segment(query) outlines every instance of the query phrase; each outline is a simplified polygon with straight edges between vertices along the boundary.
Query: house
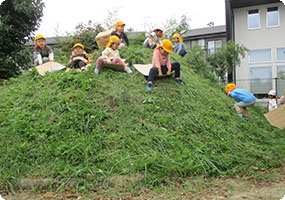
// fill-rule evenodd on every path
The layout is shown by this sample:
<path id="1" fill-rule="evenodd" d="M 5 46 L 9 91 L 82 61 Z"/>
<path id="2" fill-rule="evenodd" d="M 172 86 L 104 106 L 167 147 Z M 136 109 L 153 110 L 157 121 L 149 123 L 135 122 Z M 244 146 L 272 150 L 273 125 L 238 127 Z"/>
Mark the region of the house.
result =
<path id="1" fill-rule="evenodd" d="M 222 44 L 226 42 L 226 27 L 227 26 L 224 25 L 220 26 L 215 26 L 197 29 L 193 29 L 186 33 L 182 35 L 186 47 L 191 49 L 196 45 L 200 45 L 206 52 L 207 57 L 209 54 L 213 52 L 217 49 L 222 46 Z"/>
<path id="2" fill-rule="evenodd" d="M 241 60 L 241 65 L 234 67 L 233 79 L 236 83 L 238 87 L 246 89 L 253 93 L 259 97 L 265 97 L 268 91 L 272 89 L 276 91 L 278 96 L 284 95 L 285 80 L 280 79 L 282 72 L 285 72 L 285 6 L 280 0 L 225 0 L 226 14 L 226 18 L 227 40 L 232 40 L 238 44 L 243 45 L 249 49 L 246 57 Z"/>

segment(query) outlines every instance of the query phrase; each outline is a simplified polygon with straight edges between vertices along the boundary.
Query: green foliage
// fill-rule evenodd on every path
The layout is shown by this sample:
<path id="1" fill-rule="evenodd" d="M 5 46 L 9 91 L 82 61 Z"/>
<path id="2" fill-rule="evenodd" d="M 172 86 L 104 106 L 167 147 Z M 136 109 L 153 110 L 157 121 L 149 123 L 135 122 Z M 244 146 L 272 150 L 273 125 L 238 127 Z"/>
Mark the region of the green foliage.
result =
<path id="1" fill-rule="evenodd" d="M 133 38 L 129 37 L 129 33 L 126 33 L 128 36 L 131 46 L 140 46 L 140 47 L 142 46 L 145 39 L 146 39 L 145 36 L 145 32 L 138 34 L 137 36 Z"/>
<path id="2" fill-rule="evenodd" d="M 185 33 L 190 29 L 190 25 L 189 24 L 190 18 L 185 15 L 185 14 L 181 16 L 181 19 L 179 23 L 174 16 L 166 20 L 166 22 L 164 26 L 164 37 L 169 38 L 167 39 L 171 38 L 173 34 L 177 33 L 181 35 Z"/>
<path id="3" fill-rule="evenodd" d="M 107 11 L 107 14 L 104 19 L 104 23 L 105 27 L 109 30 L 111 29 L 115 29 L 115 25 L 118 20 L 119 22 L 119 17 L 120 7 L 113 7 L 112 9 Z"/>
<path id="4" fill-rule="evenodd" d="M 25 69 L 29 67 L 28 65 L 30 62 L 30 55 L 24 45 L 33 32 L 38 28 L 44 5 L 41 0 L 6 0 L 1 3 L 0 8 L 0 64 L 1 62 L 0 71 L 0 79 L 6 79 L 10 77 L 14 76 L 20 73 L 20 68 Z"/>
<path id="5" fill-rule="evenodd" d="M 196 73 L 201 75 L 206 78 L 214 79 L 215 76 L 213 72 L 213 68 L 208 62 L 206 58 L 205 52 L 206 51 L 202 49 L 200 45 L 196 45 L 190 50 L 188 50 L 188 52 L 185 57 L 186 62 L 190 65 L 190 66 Z"/>
<path id="6" fill-rule="evenodd" d="M 120 49 L 120 54 L 122 58 L 126 58 L 125 62 L 128 63 L 129 66 L 131 66 L 134 64 L 145 64 L 152 63 L 152 58 L 153 50 L 146 48 L 142 48 L 142 47 L 141 43 L 140 45 L 131 45 Z"/>
<path id="7" fill-rule="evenodd" d="M 240 57 L 244 58 L 248 50 L 244 45 L 235 44 L 234 42 L 230 41 L 229 41 L 225 44 L 219 49 L 209 56 L 209 62 L 214 68 L 216 75 L 221 78 L 222 82 L 225 83 L 225 74 L 228 72 L 232 73 L 233 69 L 234 65 L 235 65 L 239 66 L 241 61 L 240 62 Z"/>
<path id="8" fill-rule="evenodd" d="M 101 70 L 100 75 L 95 76 L 93 72 L 94 66 L 86 73 L 79 73 L 75 71 L 65 73 L 61 71 L 50 73 L 43 77 L 39 76 L 34 69 L 31 73 L 4 82 L 0 89 L 0 175 L 0 190 L 7 187 L 11 190 L 16 189 L 21 179 L 26 178 L 48 178 L 52 180 L 49 189 L 61 190 L 75 185 L 78 192 L 87 191 L 111 177 L 121 175 L 143 176 L 132 185 L 152 186 L 169 177 L 184 177 L 197 175 L 216 176 L 224 176 L 245 175 L 253 173 L 257 170 L 262 170 L 280 166 L 284 163 L 285 153 L 284 145 L 285 139 L 284 131 L 272 127 L 263 116 L 263 111 L 258 106 L 249 109 L 250 121 L 248 122 L 238 117 L 233 107 L 234 101 L 225 95 L 223 88 L 195 73 L 189 67 L 182 57 L 175 55 L 171 55 L 172 60 L 181 62 L 182 72 L 181 77 L 187 85 L 176 84 L 173 78 L 164 78 L 156 80 L 152 93 L 146 93 L 146 79 L 134 69 L 132 74 L 120 73 L 109 70 Z M 132 63 L 138 62 L 149 63 L 152 57 L 152 50 L 148 49 L 129 47 L 121 50 L 121 55 Z M 136 57 L 132 58 L 134 53 Z"/>

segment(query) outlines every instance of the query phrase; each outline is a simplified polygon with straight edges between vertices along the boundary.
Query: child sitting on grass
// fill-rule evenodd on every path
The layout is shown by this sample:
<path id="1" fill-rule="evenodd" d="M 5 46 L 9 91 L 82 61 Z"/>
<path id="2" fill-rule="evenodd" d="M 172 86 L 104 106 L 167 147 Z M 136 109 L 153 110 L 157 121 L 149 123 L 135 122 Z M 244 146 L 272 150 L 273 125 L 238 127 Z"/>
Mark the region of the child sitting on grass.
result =
<path id="1" fill-rule="evenodd" d="M 114 35 L 121 39 L 121 41 L 125 40 L 125 41 L 128 47 L 130 45 L 129 40 L 125 32 L 124 31 L 125 24 L 121 21 L 117 21 L 119 22 L 116 22 L 115 27 L 115 32 L 114 30 L 111 34 L 111 36 Z M 125 46 L 123 42 L 120 44 L 119 48 L 121 48 Z"/>
<path id="2" fill-rule="evenodd" d="M 180 84 L 184 86 L 184 82 L 180 79 L 180 63 L 178 62 L 171 63 L 170 61 L 170 57 L 169 53 L 172 53 L 172 49 L 173 45 L 171 41 L 167 39 L 164 39 L 158 47 L 154 50 L 153 57 L 153 64 L 152 62 L 153 67 L 151 69 L 149 73 L 147 85 L 147 90 L 151 92 L 152 88 L 153 82 L 156 75 L 160 76 L 165 75 L 170 75 L 172 71 L 175 71 L 175 81 Z"/>
<path id="3" fill-rule="evenodd" d="M 184 57 L 186 54 L 187 53 L 187 49 L 183 42 L 183 40 L 181 36 L 179 35 L 181 34 L 174 34 L 172 37 L 175 44 L 174 47 L 174 53 L 176 53 L 181 56 Z"/>
<path id="4" fill-rule="evenodd" d="M 41 35 L 37 35 L 35 38 L 35 42 L 34 57 L 34 64 L 35 66 L 42 65 L 42 64 L 50 61 L 51 62 L 53 62 L 54 58 L 54 55 L 52 50 L 47 44 L 46 46 L 46 41 L 45 37 Z"/>
<path id="5" fill-rule="evenodd" d="M 78 43 L 73 46 L 73 50 L 72 55 L 70 59 L 70 63 L 68 64 L 66 68 L 66 72 L 68 72 L 72 69 L 70 68 L 80 68 L 81 72 L 85 72 L 87 64 L 88 64 L 93 61 L 92 60 L 91 56 L 88 55 L 84 50 L 84 46 L 82 44 Z"/>
<path id="6" fill-rule="evenodd" d="M 248 112 L 247 107 L 254 105 L 256 99 L 254 95 L 243 89 L 238 89 L 235 84 L 231 83 L 225 87 L 225 89 L 227 96 L 230 96 L 234 98 L 237 102 L 236 104 L 235 102 L 235 108 L 238 114 L 238 116 L 243 118 L 247 121 L 249 120 L 248 116 Z M 242 108 L 244 112 L 244 116 L 242 113 Z"/>
<path id="7" fill-rule="evenodd" d="M 146 48 L 150 48 L 154 49 L 159 44 L 160 44 L 161 41 L 160 40 L 163 36 L 163 30 L 159 28 L 156 28 L 153 32 L 148 35 L 148 38 L 144 41 L 143 46 Z"/>
<path id="8" fill-rule="evenodd" d="M 120 64 L 124 66 L 124 70 L 128 73 L 132 73 L 131 69 L 121 60 L 118 49 L 121 43 L 121 40 L 116 36 L 111 36 L 105 50 L 102 52 L 102 56 L 97 59 L 96 63 L 96 67 L 94 71 L 95 74 L 99 74 L 99 72 L 103 63 L 114 64 Z"/>

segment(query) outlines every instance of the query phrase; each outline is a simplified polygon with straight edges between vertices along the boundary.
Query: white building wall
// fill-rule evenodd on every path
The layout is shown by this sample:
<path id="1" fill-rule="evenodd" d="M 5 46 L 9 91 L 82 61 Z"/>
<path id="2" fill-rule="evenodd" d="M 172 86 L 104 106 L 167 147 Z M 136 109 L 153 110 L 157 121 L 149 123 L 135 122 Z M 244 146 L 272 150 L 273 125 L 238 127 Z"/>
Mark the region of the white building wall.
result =
<path id="1" fill-rule="evenodd" d="M 259 67 L 272 66 L 272 78 L 277 77 L 277 66 L 281 65 L 285 66 L 285 62 L 276 62 L 276 48 L 285 48 L 285 5 L 281 2 L 279 3 L 269 4 L 258 6 L 242 8 L 234 10 L 234 33 L 235 43 L 242 44 L 250 50 L 271 49 L 272 53 L 272 62 L 253 64 L 249 64 L 249 54 L 243 59 L 242 59 L 240 67 L 236 67 L 236 78 L 238 86 L 250 91 L 250 81 L 245 81 L 250 79 L 250 67 Z M 260 29 L 248 30 L 248 10 L 259 9 L 260 21 Z M 279 11 L 279 26 L 275 27 L 267 27 L 267 8 L 271 7 L 278 7 Z M 274 90 L 274 83 L 272 88 Z"/>

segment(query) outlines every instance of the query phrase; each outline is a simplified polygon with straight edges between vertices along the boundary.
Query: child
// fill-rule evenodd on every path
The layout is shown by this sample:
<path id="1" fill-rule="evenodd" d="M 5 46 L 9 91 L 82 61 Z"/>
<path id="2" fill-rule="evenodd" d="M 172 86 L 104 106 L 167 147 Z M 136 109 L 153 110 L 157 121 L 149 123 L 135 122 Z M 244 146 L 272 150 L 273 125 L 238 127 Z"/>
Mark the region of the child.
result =
<path id="1" fill-rule="evenodd" d="M 158 47 L 154 50 L 153 57 L 153 64 L 152 62 L 153 67 L 151 69 L 149 73 L 147 85 L 147 90 L 150 91 L 152 90 L 152 86 L 153 84 L 154 78 L 157 74 L 159 76 L 166 75 L 164 74 L 170 75 L 172 71 L 175 71 L 175 81 L 181 84 L 182 85 L 184 85 L 183 81 L 180 78 L 180 65 L 178 62 L 170 63 L 170 57 L 169 53 L 172 53 L 172 49 L 173 45 L 171 41 L 167 39 L 164 39 Z"/>
<path id="2" fill-rule="evenodd" d="M 86 65 L 93 61 L 92 60 L 92 59 L 89 55 L 88 56 L 84 50 L 84 46 L 82 44 L 78 43 L 73 46 L 73 51 L 72 55 L 70 59 L 70 63 L 68 64 L 66 68 L 66 72 L 69 72 L 73 66 L 73 68 L 79 67 L 83 73 L 84 72 L 86 71 Z"/>
<path id="3" fill-rule="evenodd" d="M 268 110 L 269 112 L 277 108 L 277 102 L 278 96 L 276 99 L 276 94 L 274 90 L 270 90 L 268 94 L 269 99 L 270 99 L 268 103 Z"/>
<path id="4" fill-rule="evenodd" d="M 46 46 L 46 41 L 45 37 L 41 35 L 37 35 L 34 40 L 35 40 L 34 57 L 34 64 L 35 66 L 42 65 L 42 64 L 50 61 L 51 62 L 53 62 L 54 58 L 54 55 L 52 50 L 47 44 Z"/>
<path id="5" fill-rule="evenodd" d="M 175 44 L 174 49 L 174 53 L 176 53 L 181 56 L 184 57 L 187 52 L 187 49 L 183 42 L 183 40 L 181 36 L 179 35 L 181 34 L 174 34 L 172 37 Z"/>
<path id="6" fill-rule="evenodd" d="M 231 83 L 226 86 L 225 90 L 227 94 L 227 96 L 230 96 L 234 98 L 237 102 L 236 104 L 235 102 L 235 107 L 239 117 L 243 117 L 244 119 L 248 121 L 249 120 L 248 116 L 248 112 L 247 107 L 254 105 L 256 99 L 254 95 L 243 89 L 237 89 L 236 85 L 232 83 Z M 244 117 L 242 114 L 242 108 L 244 112 Z"/>
<path id="7" fill-rule="evenodd" d="M 153 31 L 152 33 L 148 35 L 148 37 L 144 42 L 143 44 L 145 48 L 150 48 L 154 49 L 158 44 L 160 44 L 161 41 L 160 40 L 163 36 L 163 30 L 159 28 L 158 28 L 154 30 Z"/>
<path id="8" fill-rule="evenodd" d="M 114 35 L 121 39 L 122 42 L 124 39 L 128 47 L 130 45 L 129 40 L 127 36 L 124 31 L 125 24 L 121 21 L 118 21 L 115 25 L 115 32 L 114 30 L 111 34 L 111 36 Z M 119 47 L 120 48 L 124 47 L 124 43 L 121 43 Z"/>
<path id="9" fill-rule="evenodd" d="M 121 43 L 121 40 L 116 36 L 111 36 L 105 50 L 102 52 L 102 56 L 97 59 L 96 63 L 96 67 L 94 71 L 95 74 L 99 74 L 99 72 L 103 63 L 114 64 L 120 64 L 124 66 L 124 70 L 128 73 L 132 73 L 131 69 L 121 60 L 118 49 Z"/>

